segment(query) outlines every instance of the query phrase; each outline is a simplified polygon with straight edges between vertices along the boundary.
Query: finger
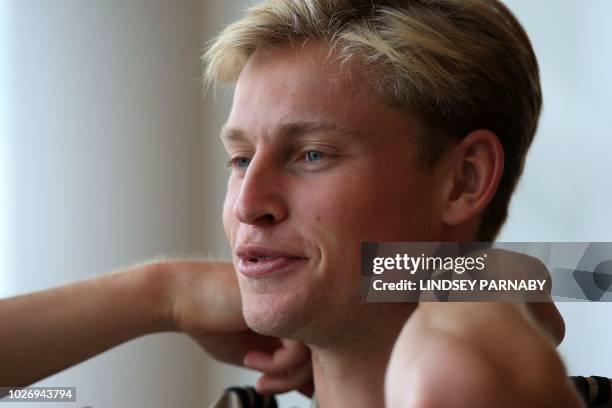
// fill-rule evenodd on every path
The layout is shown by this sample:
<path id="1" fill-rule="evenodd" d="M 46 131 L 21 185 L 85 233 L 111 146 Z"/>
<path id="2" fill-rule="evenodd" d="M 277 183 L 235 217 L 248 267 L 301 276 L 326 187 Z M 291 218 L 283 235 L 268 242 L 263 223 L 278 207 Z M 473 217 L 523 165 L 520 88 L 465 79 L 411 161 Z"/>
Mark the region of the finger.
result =
<path id="1" fill-rule="evenodd" d="M 313 388 L 312 383 L 312 375 L 311 370 L 305 366 L 299 370 L 285 376 L 276 376 L 264 375 L 257 381 L 256 386 L 257 391 L 263 394 L 276 394 L 305 389 Z"/>
<path id="2" fill-rule="evenodd" d="M 287 341 L 283 340 L 283 346 L 277 349 L 272 354 L 259 351 L 251 351 L 246 354 L 243 363 L 245 366 L 268 374 L 278 375 L 292 368 L 309 360 L 309 349 L 301 343 L 293 341 Z"/>
<path id="3" fill-rule="evenodd" d="M 312 372 L 310 364 L 303 364 L 303 365 L 288 371 L 283 375 L 263 375 L 256 381 L 256 390 L 260 393 L 265 395 L 282 393 L 309 387 L 312 382 Z"/>
<path id="4" fill-rule="evenodd" d="M 267 368 L 271 365 L 272 357 L 272 353 L 267 353 L 259 351 L 250 351 L 245 354 L 243 361 L 243 365 L 248 368 L 260 371 L 267 371 L 263 368 Z M 279 374 L 284 370 L 277 370 L 275 374 Z"/>
<path id="5" fill-rule="evenodd" d="M 298 365 L 307 361 L 307 357 L 301 360 L 290 364 L 280 364 L 275 361 L 272 353 L 267 353 L 256 351 L 251 351 L 246 354 L 244 358 L 243 365 L 248 368 L 263 372 L 263 373 L 275 376 L 285 374 L 287 370 L 291 369 Z"/>

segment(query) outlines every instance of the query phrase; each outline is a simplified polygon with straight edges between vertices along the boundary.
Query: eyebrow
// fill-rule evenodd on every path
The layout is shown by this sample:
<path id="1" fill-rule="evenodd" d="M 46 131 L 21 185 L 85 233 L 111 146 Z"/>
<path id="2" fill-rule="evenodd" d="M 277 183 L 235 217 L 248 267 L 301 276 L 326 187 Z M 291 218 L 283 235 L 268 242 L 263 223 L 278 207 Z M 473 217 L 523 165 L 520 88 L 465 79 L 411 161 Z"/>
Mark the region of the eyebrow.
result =
<path id="1" fill-rule="evenodd" d="M 331 121 L 314 119 L 316 120 L 300 120 L 283 123 L 276 129 L 275 134 L 287 137 L 299 137 L 309 133 L 328 132 L 335 132 L 344 134 L 351 137 L 356 137 L 360 135 L 359 131 L 346 127 L 340 126 Z M 247 141 L 248 137 L 246 133 L 242 128 L 234 127 L 229 127 L 227 124 L 222 127 L 220 138 L 225 142 L 235 141 L 240 142 Z"/>

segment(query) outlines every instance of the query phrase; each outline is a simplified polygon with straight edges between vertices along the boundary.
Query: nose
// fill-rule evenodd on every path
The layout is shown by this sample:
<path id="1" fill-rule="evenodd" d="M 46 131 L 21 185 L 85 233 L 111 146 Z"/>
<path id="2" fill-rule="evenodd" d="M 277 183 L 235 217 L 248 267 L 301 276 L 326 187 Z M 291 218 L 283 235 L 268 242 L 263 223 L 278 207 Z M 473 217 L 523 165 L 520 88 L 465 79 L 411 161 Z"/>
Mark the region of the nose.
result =
<path id="1" fill-rule="evenodd" d="M 285 198 L 286 190 L 282 180 L 282 170 L 275 167 L 265 162 L 261 156 L 260 158 L 253 158 L 246 171 L 242 180 L 238 196 L 233 207 L 233 212 L 237 219 L 246 224 L 261 226 L 268 226 L 276 224 L 280 222 L 286 218 L 288 213 Z"/>

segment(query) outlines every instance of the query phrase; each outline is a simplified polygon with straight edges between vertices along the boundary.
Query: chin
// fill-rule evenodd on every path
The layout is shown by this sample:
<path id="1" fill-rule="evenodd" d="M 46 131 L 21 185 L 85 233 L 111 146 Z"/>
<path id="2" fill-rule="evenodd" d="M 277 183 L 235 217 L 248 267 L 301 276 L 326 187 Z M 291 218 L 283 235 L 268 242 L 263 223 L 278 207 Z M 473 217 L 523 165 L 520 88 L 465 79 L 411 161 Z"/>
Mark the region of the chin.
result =
<path id="1" fill-rule="evenodd" d="M 308 318 L 308 314 L 299 302 L 297 302 L 295 297 L 286 296 L 285 299 L 281 299 L 264 295 L 247 295 L 243 294 L 243 313 L 245 321 L 251 330 L 263 335 L 287 338 L 295 338 L 299 337 L 300 331 L 304 331 L 304 323 Z"/>

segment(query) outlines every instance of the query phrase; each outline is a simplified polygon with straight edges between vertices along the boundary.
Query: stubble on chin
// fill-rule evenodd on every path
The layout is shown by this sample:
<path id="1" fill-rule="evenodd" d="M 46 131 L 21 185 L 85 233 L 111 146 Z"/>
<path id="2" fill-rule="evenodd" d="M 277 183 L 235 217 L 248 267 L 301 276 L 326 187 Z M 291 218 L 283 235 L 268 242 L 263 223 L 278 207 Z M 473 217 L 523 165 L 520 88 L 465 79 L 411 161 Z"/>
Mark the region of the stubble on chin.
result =
<path id="1" fill-rule="evenodd" d="M 263 300 L 256 297 L 245 296 L 243 299 L 243 312 L 244 318 L 249 328 L 257 333 L 264 335 L 292 339 L 301 340 L 300 332 L 303 331 L 307 317 L 299 308 L 290 305 L 283 307 L 276 302 Z"/>
<path id="2" fill-rule="evenodd" d="M 243 312 L 246 323 L 254 331 L 263 335 L 299 340 L 309 345 L 318 345 L 324 347 L 333 346 L 346 341 L 353 341 L 353 335 L 360 333 L 359 329 L 363 322 L 360 323 L 366 304 L 361 302 L 359 296 L 344 297 L 344 301 L 338 301 L 343 296 L 332 296 L 332 299 L 324 298 L 304 297 L 294 294 L 282 300 L 254 295 L 243 295 Z"/>

